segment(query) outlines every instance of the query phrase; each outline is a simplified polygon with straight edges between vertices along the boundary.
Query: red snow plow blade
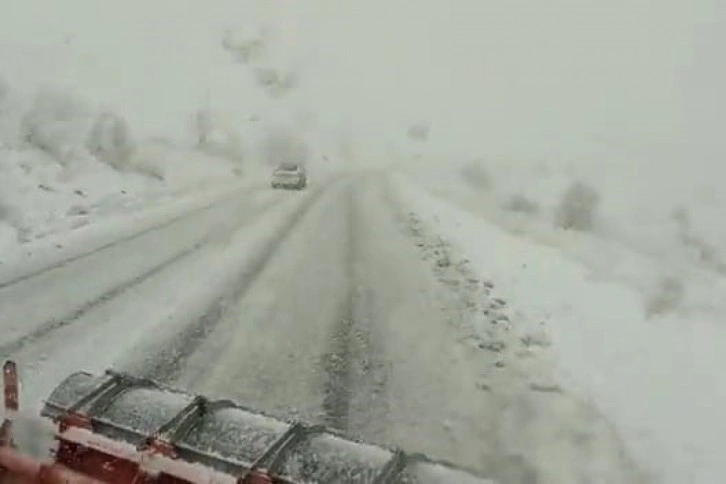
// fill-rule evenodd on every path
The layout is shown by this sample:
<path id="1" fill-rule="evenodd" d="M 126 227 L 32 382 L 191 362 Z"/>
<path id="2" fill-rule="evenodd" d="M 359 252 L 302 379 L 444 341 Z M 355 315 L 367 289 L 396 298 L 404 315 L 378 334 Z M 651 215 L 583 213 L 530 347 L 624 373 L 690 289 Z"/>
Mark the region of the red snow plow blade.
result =
<path id="1" fill-rule="evenodd" d="M 45 403 L 41 416 L 53 422 L 55 445 L 53 459 L 47 462 L 22 453 L 13 443 L 13 422 L 18 410 L 18 382 L 15 362 L 7 361 L 4 366 L 5 417 L 0 434 L 0 483 L 131 483 L 190 484 L 194 483 L 281 484 L 328 483 L 415 484 L 442 483 L 483 484 L 491 481 L 445 463 L 433 461 L 425 457 L 354 441 L 325 428 L 281 421 L 242 407 L 230 401 L 213 401 L 162 386 L 152 381 L 110 371 L 100 376 L 81 372 L 72 374 L 57 386 Z"/>

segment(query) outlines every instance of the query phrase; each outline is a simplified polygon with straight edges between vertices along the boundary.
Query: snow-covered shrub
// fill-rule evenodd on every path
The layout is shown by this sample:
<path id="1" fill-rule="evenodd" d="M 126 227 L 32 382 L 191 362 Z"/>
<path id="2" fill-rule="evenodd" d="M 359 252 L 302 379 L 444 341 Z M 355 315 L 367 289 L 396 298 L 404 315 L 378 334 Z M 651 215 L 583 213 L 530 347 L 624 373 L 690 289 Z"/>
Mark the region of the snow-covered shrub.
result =
<path id="1" fill-rule="evenodd" d="M 675 221 L 678 229 L 680 233 L 687 232 L 690 228 L 690 213 L 685 206 L 679 206 L 673 209 L 671 214 L 671 218 Z"/>
<path id="2" fill-rule="evenodd" d="M 682 241 L 689 250 L 691 251 L 698 262 L 703 265 L 718 272 L 726 274 L 726 263 L 715 246 L 699 237 L 689 234 L 682 234 Z"/>
<path id="3" fill-rule="evenodd" d="M 235 30 L 229 29 L 226 30 L 222 40 L 222 45 L 225 50 L 229 52 L 236 61 L 246 64 L 253 60 L 260 58 L 264 53 L 266 45 L 266 32 L 264 29 L 252 27 Z"/>
<path id="4" fill-rule="evenodd" d="M 257 80 L 260 85 L 264 87 L 270 87 L 280 83 L 281 81 L 281 75 L 276 68 L 269 67 L 264 67 L 256 70 Z"/>
<path id="5" fill-rule="evenodd" d="M 537 214 L 540 210 L 539 205 L 533 201 L 520 194 L 516 194 L 511 197 L 503 204 L 503 208 L 508 211 L 528 214 L 531 215 Z"/>
<path id="6" fill-rule="evenodd" d="M 647 295 L 645 311 L 648 317 L 657 316 L 661 316 L 675 310 L 681 303 L 684 297 L 685 290 L 682 280 L 672 276 L 660 278 L 651 294 Z"/>
<path id="7" fill-rule="evenodd" d="M 484 167 L 482 162 L 478 160 L 473 160 L 466 164 L 460 171 L 461 176 L 465 182 L 475 188 L 485 190 L 490 190 L 493 184 L 491 176 L 488 170 Z"/>
<path id="8" fill-rule="evenodd" d="M 124 169 L 127 165 L 134 148 L 127 123 L 123 117 L 113 113 L 106 112 L 99 115 L 96 119 L 90 132 L 86 142 L 87 149 L 99 160 L 118 170 Z"/>
<path id="9" fill-rule="evenodd" d="M 259 85 L 266 90 L 271 97 L 278 98 L 289 91 L 296 88 L 300 82 L 297 75 L 294 71 L 290 71 L 283 73 L 279 69 L 272 67 L 263 67 L 256 70 L 256 78 Z"/>
<path id="10" fill-rule="evenodd" d="M 87 107 L 79 100 L 64 92 L 47 89 L 39 92 L 34 101 L 32 108 L 23 118 L 21 122 L 21 134 L 23 141 L 48 153 L 60 163 L 65 164 L 69 162 L 83 150 L 84 138 L 88 128 L 90 116 Z"/>
<path id="11" fill-rule="evenodd" d="M 678 237 L 687 250 L 691 253 L 696 262 L 710 269 L 726 275 L 726 261 L 720 253 L 717 247 L 695 234 L 691 227 L 691 220 L 690 213 L 687 208 L 680 206 L 673 210 L 671 217 L 677 224 Z"/>
<path id="12" fill-rule="evenodd" d="M 588 231 L 592 229 L 600 200 L 600 196 L 594 188 L 580 181 L 571 184 L 564 194 L 562 199 L 555 212 L 555 225 L 560 228 L 577 230 L 582 231 Z"/>
<path id="13" fill-rule="evenodd" d="M 537 328 L 524 332 L 520 338 L 520 340 L 524 346 L 529 347 L 549 347 L 552 343 L 550 337 L 548 333 L 545 329 L 541 328 Z"/>
<path id="14" fill-rule="evenodd" d="M 425 142 L 429 140 L 430 129 L 428 124 L 423 122 L 415 123 L 410 126 L 407 131 L 407 136 L 410 140 L 418 142 Z"/>

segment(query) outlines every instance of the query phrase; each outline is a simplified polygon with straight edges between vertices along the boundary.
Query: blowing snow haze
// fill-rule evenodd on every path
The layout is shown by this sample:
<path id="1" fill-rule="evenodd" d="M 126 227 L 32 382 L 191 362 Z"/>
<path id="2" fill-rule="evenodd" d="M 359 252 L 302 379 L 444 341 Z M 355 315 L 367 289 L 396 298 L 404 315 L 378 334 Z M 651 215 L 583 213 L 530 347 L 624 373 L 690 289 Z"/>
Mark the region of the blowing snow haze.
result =
<path id="1" fill-rule="evenodd" d="M 501 482 L 651 484 L 715 483 L 724 481 L 723 432 L 717 422 L 726 422 L 726 324 L 726 210 L 725 65 L 726 18 L 717 0 L 124 0 L 5 0 L 0 10 L 0 358 L 17 360 L 23 385 L 20 401 L 33 414 L 56 385 L 74 371 L 120 369 L 211 398 L 228 398 L 257 411 L 329 426 L 362 439 L 466 466 Z M 241 425 L 238 445 L 255 441 L 253 426 Z M 273 172 L 280 163 L 303 165 L 306 170 Z M 336 462 L 346 470 L 356 456 L 343 452 Z M 118 412 L 146 417 L 144 406 Z M 295 465 L 299 471 L 325 470 L 322 465 Z"/>
<path id="2" fill-rule="evenodd" d="M 570 152 L 582 149 L 665 153 L 706 144 L 716 149 L 710 126 L 723 102 L 703 94 L 714 91 L 725 73 L 716 71 L 718 24 L 714 3 L 643 0 L 616 0 L 608 2 L 580 2 L 572 0 L 495 2 L 408 0 L 349 3 L 329 0 L 287 1 L 135 1 L 102 3 L 86 0 L 55 2 L 30 0 L 4 5 L 1 36 L 4 75 L 13 86 L 32 90 L 39 82 L 65 85 L 125 114 L 136 132 L 179 137 L 186 132 L 189 113 L 203 106 L 228 112 L 240 123 L 246 123 L 250 113 L 287 121 L 297 109 L 312 110 L 329 137 L 339 123 L 351 123 L 366 143 L 401 140 L 409 124 L 423 119 L 431 124 L 430 151 L 447 154 L 487 152 Z M 267 31 L 264 66 L 293 71 L 300 79 L 294 93 L 281 102 L 258 95 L 253 77 L 220 47 L 225 31 L 247 34 L 258 29 Z"/>

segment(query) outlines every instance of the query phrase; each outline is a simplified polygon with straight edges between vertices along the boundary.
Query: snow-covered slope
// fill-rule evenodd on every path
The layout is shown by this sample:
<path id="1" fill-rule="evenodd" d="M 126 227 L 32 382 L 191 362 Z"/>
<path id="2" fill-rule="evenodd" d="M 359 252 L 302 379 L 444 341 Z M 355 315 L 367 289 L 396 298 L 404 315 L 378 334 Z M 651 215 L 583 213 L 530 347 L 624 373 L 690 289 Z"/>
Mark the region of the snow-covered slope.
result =
<path id="1" fill-rule="evenodd" d="M 574 165 L 571 171 L 582 170 L 598 196 L 589 230 L 564 229 L 556 224 L 565 191 L 579 178 L 565 170 L 548 170 L 546 162 L 526 168 L 483 163 L 469 164 L 425 173 L 405 171 L 409 181 L 401 185 L 412 208 L 459 250 L 460 256 L 469 259 L 482 276 L 495 280 L 501 296 L 516 301 L 517 320 L 513 325 L 542 324 L 552 339 L 560 381 L 570 391 L 592 400 L 598 409 L 607 414 L 633 454 L 660 483 L 703 483 L 718 482 L 723 474 L 721 452 L 723 435 L 717 423 L 725 419 L 726 389 L 720 370 L 725 363 L 718 344 L 724 337 L 726 278 L 723 262 L 726 253 L 720 216 L 726 209 L 725 201 L 713 198 L 718 182 L 701 177 L 699 186 L 713 194 L 678 191 L 695 222 L 689 225 L 685 210 L 672 215 L 673 197 L 667 186 L 692 183 L 695 176 L 657 177 L 647 184 L 648 173 L 634 173 L 631 178 L 599 172 L 596 166 Z"/>
<path id="2" fill-rule="evenodd" d="M 658 483 L 709 483 L 723 480 L 723 436 L 718 422 L 725 421 L 726 387 L 719 369 L 725 365 L 718 344 L 724 337 L 726 278 L 726 198 L 721 184 L 724 177 L 723 144 L 710 137 L 706 146 L 682 145 L 668 153 L 659 151 L 657 144 L 609 142 L 562 152 L 557 147 L 539 152 L 482 151 L 480 156 L 421 159 L 400 165 L 405 176 L 416 183 L 406 187 L 412 207 L 451 241 L 485 276 L 494 279 L 503 295 L 516 300 L 521 324 L 541 321 L 551 335 L 561 381 L 569 390 L 592 400 L 610 419 L 636 459 L 646 467 Z"/>
<path id="3" fill-rule="evenodd" d="M 43 17 L 34 14 L 56 4 L 32 3 L 7 5 L 0 20 L 3 40 L 0 44 L 0 206 L 0 263 L 4 264 L 31 241 L 167 202 L 170 198 L 198 197 L 265 174 L 265 169 L 254 149 L 246 149 L 240 139 L 239 128 L 222 113 L 215 112 L 200 103 L 181 117 L 172 113 L 165 123 L 149 115 L 163 103 L 162 89 L 154 92 L 154 85 L 136 86 L 118 71 L 136 72 L 148 81 L 152 79 L 148 70 L 133 62 L 149 62 L 155 56 L 162 66 L 166 57 L 150 51 L 144 43 L 122 41 L 110 23 L 99 24 L 98 18 L 78 14 L 96 5 L 80 2 Z M 167 136 L 169 123 L 180 123 L 186 131 L 174 139 Z M 165 89 L 173 89 L 175 72 L 163 66 Z M 110 51 L 106 41 L 120 41 L 119 50 Z M 128 33 L 120 16 L 113 25 Z M 77 35 L 84 41 L 75 44 L 70 40 Z M 58 38 L 54 26 L 65 33 Z M 103 60 L 113 62 L 111 69 Z"/>
<path id="4" fill-rule="evenodd" d="M 483 157 L 463 162 L 458 160 L 423 160 L 404 169 L 419 182 L 433 191 L 494 220 L 511 231 L 526 234 L 543 242 L 561 247 L 577 257 L 614 276 L 631 279 L 638 276 L 639 271 L 629 270 L 626 261 L 618 262 L 597 244 L 623 245 L 652 261 L 655 270 L 663 277 L 678 277 L 681 273 L 698 269 L 722 276 L 726 275 L 726 225 L 720 222 L 726 203 L 726 196 L 721 188 L 721 178 L 726 175 L 726 165 L 715 163 L 707 170 L 699 170 L 674 157 L 651 160 L 645 154 L 638 157 L 557 157 L 544 155 L 536 158 Z M 579 186 L 591 195 L 591 202 L 580 200 L 584 205 L 579 220 L 563 220 L 567 193 Z M 582 236 L 561 230 L 565 222 L 578 224 L 598 242 L 590 243 L 582 251 Z"/>
<path id="5" fill-rule="evenodd" d="M 257 168 L 231 156 L 215 156 L 157 139 L 133 139 L 122 117 L 95 109 L 80 98 L 63 91 L 41 89 L 33 99 L 24 99 L 21 93 L 5 85 L 0 114 L 0 240 L 3 263 L 12 247 L 96 222 L 117 214 L 141 209 L 173 197 L 191 196 L 203 191 L 218 190 L 240 182 L 240 177 L 254 175 Z"/>

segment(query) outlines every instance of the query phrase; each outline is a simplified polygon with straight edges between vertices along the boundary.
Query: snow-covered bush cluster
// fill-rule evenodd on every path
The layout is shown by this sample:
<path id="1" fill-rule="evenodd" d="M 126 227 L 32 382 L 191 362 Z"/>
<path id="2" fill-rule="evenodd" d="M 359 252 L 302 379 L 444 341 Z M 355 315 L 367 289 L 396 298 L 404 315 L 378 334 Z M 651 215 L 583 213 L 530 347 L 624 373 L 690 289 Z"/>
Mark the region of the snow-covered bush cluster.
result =
<path id="1" fill-rule="evenodd" d="M 645 302 L 645 312 L 647 317 L 661 316 L 677 309 L 679 305 L 683 302 L 685 289 L 682 280 L 672 276 L 668 276 L 660 278 L 647 296 Z"/>
<path id="2" fill-rule="evenodd" d="M 672 218 L 677 226 L 677 236 L 683 245 L 697 262 L 718 272 L 726 275 L 726 260 L 714 243 L 710 243 L 694 233 L 691 224 L 691 218 L 690 213 L 684 206 L 679 206 L 674 209 L 672 213 Z"/>
<path id="3" fill-rule="evenodd" d="M 62 230 L 72 229 L 92 222 L 96 218 L 141 207 L 156 198 L 235 180 L 241 159 L 240 142 L 225 145 L 216 138 L 216 132 L 209 135 L 203 150 L 189 151 L 188 147 L 157 139 L 135 139 L 123 114 L 98 108 L 66 90 L 54 88 L 41 88 L 35 93 L 20 93 L 0 79 L 0 246 L 9 247 Z"/>
<path id="4" fill-rule="evenodd" d="M 228 52 L 235 62 L 249 66 L 250 72 L 258 86 L 264 90 L 271 98 L 278 99 L 299 86 L 299 73 L 293 69 L 281 67 L 280 62 L 274 63 L 270 58 L 272 48 L 269 30 L 263 26 L 244 25 L 234 29 L 228 28 L 223 35 L 221 44 L 224 50 Z"/>
<path id="5" fill-rule="evenodd" d="M 57 89 L 45 88 L 38 92 L 29 107 L 20 118 L 16 137 L 5 135 L 9 145 L 21 150 L 39 150 L 64 167 L 93 160 L 103 163 L 115 170 L 134 170 L 132 159 L 136 148 L 127 123 L 123 116 L 117 113 L 106 111 L 96 111 L 86 102 L 68 92 Z"/>
<path id="6" fill-rule="evenodd" d="M 556 156 L 496 155 L 470 157 L 452 166 L 451 160 L 433 159 L 411 165 L 411 175 L 431 188 L 431 192 L 453 200 L 462 207 L 518 236 L 530 238 L 555 248 L 587 266 L 598 279 L 630 283 L 641 296 L 643 314 L 654 319 L 707 310 L 718 302 L 700 295 L 690 274 L 698 274 L 704 280 L 726 276 L 726 225 L 720 222 L 726 209 L 726 198 L 720 181 L 726 173 L 722 166 L 704 159 L 701 170 L 694 170 L 674 155 L 666 161 L 628 156 L 618 157 L 585 153 Z"/>
<path id="7" fill-rule="evenodd" d="M 293 71 L 284 71 L 278 68 L 269 67 L 261 67 L 256 69 L 255 74 L 258 83 L 272 98 L 279 98 L 297 87 L 299 82 L 298 74 Z"/>
<path id="8" fill-rule="evenodd" d="M 267 45 L 267 30 L 260 28 L 254 28 L 250 26 L 247 26 L 234 30 L 230 28 L 226 29 L 222 41 L 223 48 L 228 51 L 235 61 L 246 64 L 263 56 Z"/>
<path id="9" fill-rule="evenodd" d="M 139 157 L 139 147 L 133 139 L 128 124 L 122 115 L 113 112 L 94 110 L 89 104 L 67 92 L 56 89 L 43 89 L 37 93 L 30 107 L 22 116 L 20 123 L 19 138 L 15 144 L 16 149 L 27 152 L 37 150 L 45 154 L 53 161 L 68 169 L 65 173 L 66 178 L 71 172 L 89 171 L 89 165 L 98 162 L 120 173 L 135 173 L 163 180 L 164 167 L 152 166 L 147 158 Z"/>
<path id="10" fill-rule="evenodd" d="M 565 229 L 571 229 L 581 231 L 590 231 L 593 227 L 597 208 L 600 201 L 600 196 L 594 188 L 584 182 L 576 181 L 566 190 L 555 212 L 555 223 L 557 227 Z"/>
<path id="11" fill-rule="evenodd" d="M 79 157 L 84 155 L 83 151 L 86 138 L 91 122 L 92 114 L 88 106 L 68 93 L 52 89 L 46 89 L 38 92 L 31 107 L 22 118 L 20 130 L 21 142 L 45 152 L 61 164 L 66 165 Z"/>
<path id="12" fill-rule="evenodd" d="M 463 166 L 460 170 L 461 177 L 465 182 L 474 188 L 484 190 L 490 190 L 493 185 L 492 177 L 482 161 L 478 160 L 472 160 Z"/>
<path id="13" fill-rule="evenodd" d="M 135 147 L 130 135 L 129 128 L 125 119 L 117 114 L 108 112 L 104 112 L 97 117 L 92 127 L 86 142 L 86 146 L 89 150 L 97 159 L 106 163 L 112 167 L 119 170 L 126 168 L 133 153 Z"/>
<path id="14" fill-rule="evenodd" d="M 415 123 L 410 126 L 407 131 L 407 137 L 411 140 L 417 142 L 426 142 L 429 138 L 430 132 L 430 128 L 428 124 L 423 122 L 418 122 L 420 123 Z"/>

